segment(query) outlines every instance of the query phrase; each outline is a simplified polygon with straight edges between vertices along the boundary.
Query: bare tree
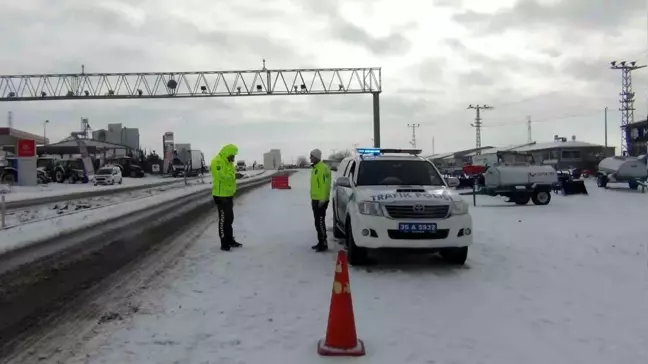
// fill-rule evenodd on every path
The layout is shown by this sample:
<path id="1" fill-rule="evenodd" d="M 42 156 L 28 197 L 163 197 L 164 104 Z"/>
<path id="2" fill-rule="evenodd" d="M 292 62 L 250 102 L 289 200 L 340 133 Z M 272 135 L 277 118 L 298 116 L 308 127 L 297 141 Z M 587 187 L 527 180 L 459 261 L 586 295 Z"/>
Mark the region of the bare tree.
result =
<path id="1" fill-rule="evenodd" d="M 309 162 L 306 156 L 301 156 L 297 157 L 297 165 L 301 167 L 307 165 L 308 165 Z"/>
<path id="2" fill-rule="evenodd" d="M 347 157 L 351 156 L 351 151 L 349 150 L 342 150 L 340 151 L 336 151 L 336 152 L 329 155 L 329 160 L 336 161 L 340 161 Z"/>

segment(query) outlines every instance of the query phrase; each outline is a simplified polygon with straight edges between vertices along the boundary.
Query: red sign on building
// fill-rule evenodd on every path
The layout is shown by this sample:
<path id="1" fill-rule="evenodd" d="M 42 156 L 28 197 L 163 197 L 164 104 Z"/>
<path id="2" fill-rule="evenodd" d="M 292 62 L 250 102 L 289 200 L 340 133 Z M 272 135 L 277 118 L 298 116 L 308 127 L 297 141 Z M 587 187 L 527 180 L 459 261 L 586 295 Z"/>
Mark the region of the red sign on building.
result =
<path id="1" fill-rule="evenodd" d="M 19 139 L 17 143 L 17 154 L 16 152 L 17 157 L 35 157 L 36 155 L 36 144 L 35 140 L 23 139 Z"/>

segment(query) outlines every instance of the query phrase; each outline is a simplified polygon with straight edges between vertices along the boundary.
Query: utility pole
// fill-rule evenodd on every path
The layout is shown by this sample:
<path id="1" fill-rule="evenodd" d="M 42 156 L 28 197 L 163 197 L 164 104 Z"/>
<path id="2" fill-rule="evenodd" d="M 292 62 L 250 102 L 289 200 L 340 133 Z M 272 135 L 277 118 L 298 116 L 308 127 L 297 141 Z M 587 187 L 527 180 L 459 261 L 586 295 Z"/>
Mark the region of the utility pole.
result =
<path id="1" fill-rule="evenodd" d="M 610 69 L 617 70 L 621 70 L 622 76 L 622 86 L 620 94 L 621 97 L 619 101 L 621 105 L 619 109 L 621 112 L 621 150 L 623 156 L 631 150 L 628 125 L 629 124 L 634 122 L 634 100 L 635 94 L 632 90 L 632 82 L 631 75 L 632 71 L 646 67 L 646 65 L 637 65 L 636 61 L 629 62 L 625 61 L 618 62 L 612 60 Z"/>
<path id="2" fill-rule="evenodd" d="M 8 120 L 8 126 L 9 128 L 13 128 L 12 113 L 12 111 L 8 111 L 8 117 L 7 122 Z"/>
<path id="3" fill-rule="evenodd" d="M 420 127 L 420 124 L 407 124 L 408 127 L 412 129 L 412 138 L 410 142 L 413 148 L 416 148 L 416 128 Z"/>
<path id="4" fill-rule="evenodd" d="M 529 144 L 533 142 L 532 137 L 532 123 L 531 116 L 527 116 L 527 141 Z"/>
<path id="5" fill-rule="evenodd" d="M 436 138 L 432 137 L 432 155 L 436 154 L 435 153 L 435 139 Z"/>
<path id="6" fill-rule="evenodd" d="M 476 148 L 475 155 L 481 155 L 481 129 L 482 125 L 481 118 L 481 110 L 490 110 L 494 108 L 494 107 L 486 105 L 473 105 L 471 103 L 467 109 L 472 109 L 476 110 L 475 123 L 470 125 L 476 129 Z"/>
<path id="7" fill-rule="evenodd" d="M 605 107 L 604 118 L 604 139 L 605 153 L 607 153 L 608 143 L 608 128 L 607 130 L 608 124 L 608 107 Z"/>

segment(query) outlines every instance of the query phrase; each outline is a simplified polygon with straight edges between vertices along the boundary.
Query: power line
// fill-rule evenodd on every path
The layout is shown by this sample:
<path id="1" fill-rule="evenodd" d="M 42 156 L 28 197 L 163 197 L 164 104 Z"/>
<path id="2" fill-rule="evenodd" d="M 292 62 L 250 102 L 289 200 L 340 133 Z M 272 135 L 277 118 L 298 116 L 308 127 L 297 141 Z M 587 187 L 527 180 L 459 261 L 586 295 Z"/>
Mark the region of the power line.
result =
<path id="1" fill-rule="evenodd" d="M 626 154 L 630 149 L 630 141 L 627 134 L 628 134 L 627 125 L 634 122 L 634 100 L 635 94 L 632 90 L 632 80 L 631 75 L 632 71 L 646 67 L 646 65 L 637 65 L 637 62 L 633 61 L 629 62 L 625 61 L 612 61 L 610 64 L 610 69 L 617 70 L 621 70 L 622 76 L 622 85 L 620 95 L 621 97 L 619 101 L 621 105 L 619 109 L 621 112 L 621 128 L 626 130 L 621 131 L 621 150 L 622 154 Z"/>
<path id="2" fill-rule="evenodd" d="M 595 111 L 593 110 L 585 113 L 571 114 L 566 114 L 558 116 L 553 116 L 545 118 L 539 119 L 535 119 L 531 122 L 534 124 L 539 123 L 559 121 L 561 120 L 579 117 L 588 116 L 600 113 L 600 109 Z M 528 121 L 518 120 L 513 120 L 506 122 L 487 125 L 482 125 L 482 127 L 494 128 L 495 127 L 501 127 L 515 125 L 523 125 L 523 123 L 527 123 L 528 125 Z"/>
<path id="3" fill-rule="evenodd" d="M 480 115 L 481 110 L 490 110 L 494 108 L 494 107 L 486 105 L 474 105 L 470 104 L 468 109 L 474 109 L 476 112 L 475 123 L 470 125 L 476 128 L 476 148 L 475 155 L 481 155 L 481 150 L 480 152 L 481 144 L 481 129 L 482 125 L 481 120 L 481 113 Z"/>
<path id="4" fill-rule="evenodd" d="M 416 128 L 420 127 L 420 124 L 407 124 L 408 127 L 412 129 L 412 138 L 410 142 L 413 148 L 416 148 Z"/>

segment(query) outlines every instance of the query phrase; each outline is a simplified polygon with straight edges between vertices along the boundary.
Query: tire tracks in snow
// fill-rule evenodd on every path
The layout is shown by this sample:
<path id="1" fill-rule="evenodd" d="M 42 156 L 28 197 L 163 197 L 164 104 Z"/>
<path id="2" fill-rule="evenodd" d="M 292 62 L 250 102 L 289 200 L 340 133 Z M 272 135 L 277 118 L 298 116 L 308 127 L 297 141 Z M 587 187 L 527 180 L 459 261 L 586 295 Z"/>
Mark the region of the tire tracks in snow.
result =
<path id="1" fill-rule="evenodd" d="M 217 218 L 215 214 L 207 214 L 192 225 L 185 227 L 175 235 L 162 242 L 137 259 L 112 274 L 94 286 L 82 292 L 76 297 L 65 304 L 65 308 L 51 314 L 41 322 L 38 329 L 18 335 L 8 342 L 7 346 L 15 346 L 9 356 L 0 359 L 1 364 L 14 364 L 44 361 L 56 363 L 66 362 L 78 354 L 80 349 L 99 334 L 99 326 L 127 319 L 130 315 L 139 311 L 139 303 L 133 301 L 140 291 L 146 288 L 166 271 L 179 262 L 178 257 L 212 225 Z"/>

